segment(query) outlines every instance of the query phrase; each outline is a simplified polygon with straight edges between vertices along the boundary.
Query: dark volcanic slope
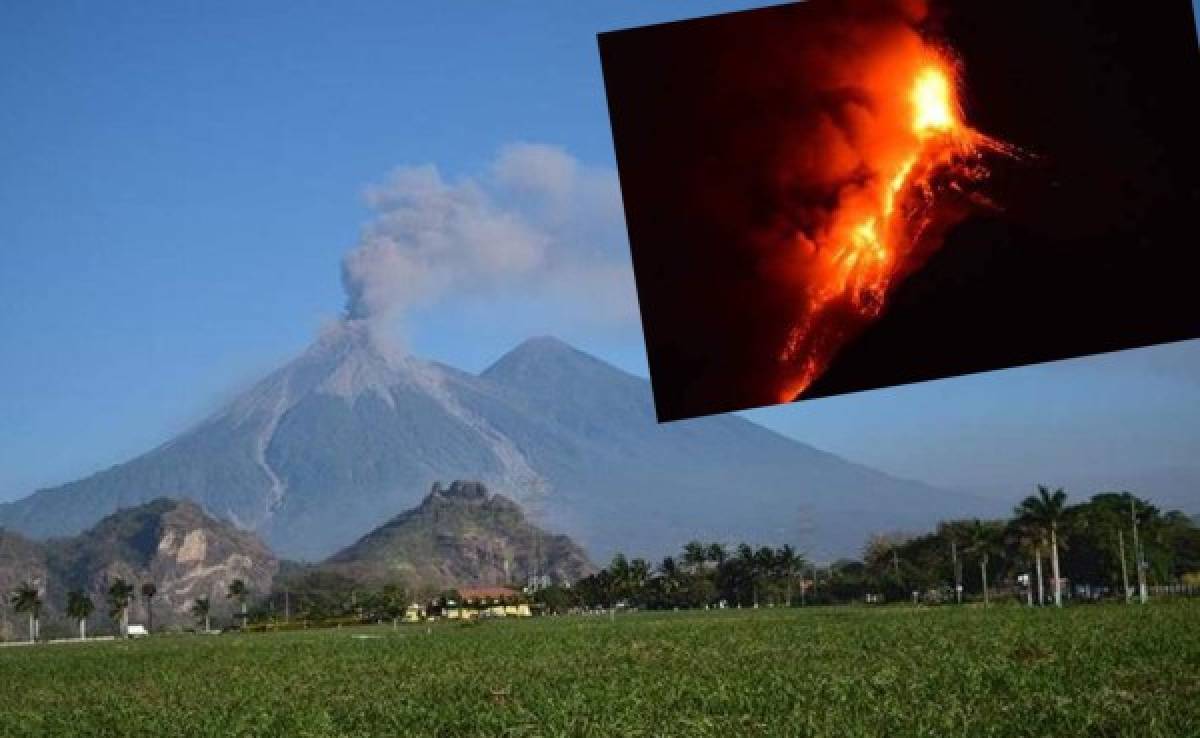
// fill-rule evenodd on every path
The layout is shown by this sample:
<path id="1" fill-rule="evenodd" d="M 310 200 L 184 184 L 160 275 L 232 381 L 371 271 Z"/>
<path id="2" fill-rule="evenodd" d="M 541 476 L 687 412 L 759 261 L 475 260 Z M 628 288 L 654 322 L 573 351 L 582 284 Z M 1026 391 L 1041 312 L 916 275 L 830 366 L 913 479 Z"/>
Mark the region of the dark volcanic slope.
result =
<path id="1" fill-rule="evenodd" d="M 361 326 L 345 323 L 199 426 L 145 455 L 92 476 L 0 506 L 0 524 L 34 537 L 75 534 L 114 510 L 164 496 L 193 499 L 211 513 L 263 534 L 274 550 L 289 558 L 320 560 L 422 500 L 433 481 L 473 478 L 520 503 L 539 524 L 572 537 L 600 562 L 619 549 L 635 554 L 662 555 L 694 537 L 798 544 L 820 557 L 855 553 L 870 531 L 927 525 L 939 517 L 975 511 L 964 498 L 919 483 L 900 480 L 786 438 L 733 415 L 657 425 L 648 383 L 550 337 L 528 340 L 478 376 L 411 357 L 395 357 L 380 349 Z"/>

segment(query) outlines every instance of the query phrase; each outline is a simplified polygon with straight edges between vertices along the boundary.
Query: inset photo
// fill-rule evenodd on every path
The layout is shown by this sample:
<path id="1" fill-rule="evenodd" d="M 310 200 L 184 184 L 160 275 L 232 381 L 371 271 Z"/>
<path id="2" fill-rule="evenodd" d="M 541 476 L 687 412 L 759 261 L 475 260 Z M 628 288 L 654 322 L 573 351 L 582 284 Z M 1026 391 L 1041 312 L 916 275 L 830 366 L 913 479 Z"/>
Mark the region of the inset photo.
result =
<path id="1" fill-rule="evenodd" d="M 1172 0 L 1139 7 L 1102 2 L 813 1 L 603 33 L 599 44 L 657 415 L 661 422 L 1200 337 L 1194 216 L 1200 206 L 1200 120 L 1194 100 L 1200 77 L 1193 12 L 1187 0 Z"/>

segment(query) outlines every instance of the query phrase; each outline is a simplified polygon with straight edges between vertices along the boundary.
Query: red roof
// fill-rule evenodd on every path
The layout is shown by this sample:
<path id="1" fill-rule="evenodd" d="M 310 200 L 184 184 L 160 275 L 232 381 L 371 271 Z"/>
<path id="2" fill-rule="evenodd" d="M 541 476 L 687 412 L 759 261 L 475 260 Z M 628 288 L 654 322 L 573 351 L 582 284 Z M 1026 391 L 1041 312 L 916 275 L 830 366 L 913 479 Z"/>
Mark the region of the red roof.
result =
<path id="1" fill-rule="evenodd" d="M 517 590 L 506 587 L 459 587 L 457 590 L 460 596 L 465 600 L 496 599 L 509 599 L 518 597 L 522 594 Z"/>

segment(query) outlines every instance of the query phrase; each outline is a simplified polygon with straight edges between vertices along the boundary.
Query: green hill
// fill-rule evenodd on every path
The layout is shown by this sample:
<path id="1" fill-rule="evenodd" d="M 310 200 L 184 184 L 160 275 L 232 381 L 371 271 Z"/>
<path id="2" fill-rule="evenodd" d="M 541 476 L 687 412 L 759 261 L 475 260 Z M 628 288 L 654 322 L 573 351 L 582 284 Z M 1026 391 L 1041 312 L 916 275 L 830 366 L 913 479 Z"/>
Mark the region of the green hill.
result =
<path id="1" fill-rule="evenodd" d="M 447 489 L 436 483 L 420 505 L 399 515 L 328 559 L 320 568 L 363 582 L 401 581 L 410 586 L 449 587 L 460 585 L 524 584 L 537 576 L 554 583 L 572 582 L 595 570 L 583 550 L 567 536 L 548 533 L 530 523 L 519 505 L 503 495 L 492 494 L 479 482 L 455 481 Z"/>

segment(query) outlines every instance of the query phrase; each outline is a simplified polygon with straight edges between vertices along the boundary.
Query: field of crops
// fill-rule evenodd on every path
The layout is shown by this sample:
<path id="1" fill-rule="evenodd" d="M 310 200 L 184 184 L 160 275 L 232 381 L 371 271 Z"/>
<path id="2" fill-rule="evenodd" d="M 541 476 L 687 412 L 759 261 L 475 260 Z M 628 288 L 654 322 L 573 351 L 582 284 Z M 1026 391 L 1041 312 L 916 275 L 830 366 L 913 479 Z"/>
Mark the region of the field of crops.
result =
<path id="1" fill-rule="evenodd" d="M 0 734 L 16 736 L 371 736 L 380 735 L 805 736 L 1200 736 L 1200 601 L 1133 607 L 1114 605 L 1028 611 L 1017 607 L 750 610 L 557 618 L 462 625 L 445 624 L 219 636 L 165 636 L 133 641 L 0 649 Z"/>

